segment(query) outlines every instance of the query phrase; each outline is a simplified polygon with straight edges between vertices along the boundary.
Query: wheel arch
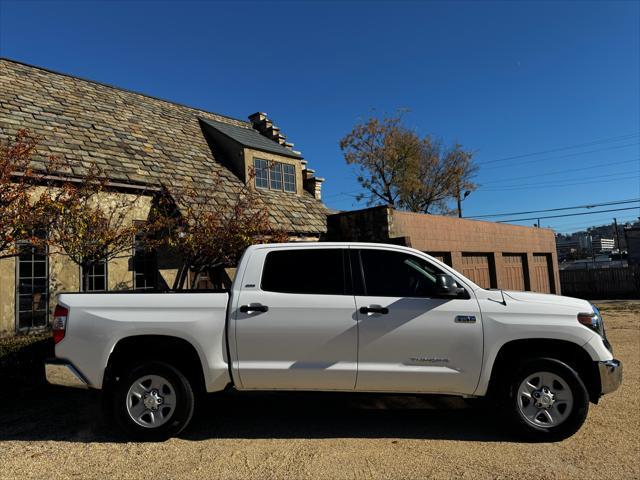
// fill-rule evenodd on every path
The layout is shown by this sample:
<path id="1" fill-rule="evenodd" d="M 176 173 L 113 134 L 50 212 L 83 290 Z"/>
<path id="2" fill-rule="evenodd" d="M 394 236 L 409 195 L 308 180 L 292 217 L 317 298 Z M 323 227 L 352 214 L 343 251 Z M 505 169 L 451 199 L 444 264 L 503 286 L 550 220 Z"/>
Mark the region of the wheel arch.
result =
<path id="1" fill-rule="evenodd" d="M 597 366 L 587 351 L 579 345 L 570 341 L 544 338 L 512 340 L 506 343 L 499 350 L 492 365 L 491 374 L 487 392 L 487 396 L 495 395 L 516 366 L 526 359 L 531 358 L 552 358 L 564 362 L 577 372 L 588 391 L 589 398 L 592 403 L 597 403 L 600 396 L 601 388 Z"/>
<path id="2" fill-rule="evenodd" d="M 145 360 L 154 361 L 161 361 L 171 365 L 179 370 L 186 376 L 195 392 L 205 392 L 205 381 L 203 365 L 197 350 L 192 343 L 182 338 L 168 335 L 153 335 L 143 334 L 130 336 L 119 339 L 112 349 L 108 359 L 103 381 L 103 388 L 108 388 L 118 381 L 125 368 Z"/>

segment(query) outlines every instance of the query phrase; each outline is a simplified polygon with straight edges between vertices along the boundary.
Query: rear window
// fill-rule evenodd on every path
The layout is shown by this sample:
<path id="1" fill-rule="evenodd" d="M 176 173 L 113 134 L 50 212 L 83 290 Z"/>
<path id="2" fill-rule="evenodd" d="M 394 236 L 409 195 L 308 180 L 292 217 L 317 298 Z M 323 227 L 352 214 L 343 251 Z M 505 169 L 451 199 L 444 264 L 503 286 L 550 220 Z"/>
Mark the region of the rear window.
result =
<path id="1" fill-rule="evenodd" d="M 275 292 L 305 294 L 342 295 L 346 294 L 343 249 L 309 249 L 274 251 L 268 253 L 265 261 L 261 283 L 262 290 Z"/>

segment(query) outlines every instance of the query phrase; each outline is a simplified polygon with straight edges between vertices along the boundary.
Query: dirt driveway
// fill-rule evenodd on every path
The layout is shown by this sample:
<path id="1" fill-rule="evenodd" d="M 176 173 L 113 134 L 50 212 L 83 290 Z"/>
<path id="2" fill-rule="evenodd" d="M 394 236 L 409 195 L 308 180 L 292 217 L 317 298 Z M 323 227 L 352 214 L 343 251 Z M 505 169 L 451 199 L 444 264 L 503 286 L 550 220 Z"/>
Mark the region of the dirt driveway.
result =
<path id="1" fill-rule="evenodd" d="M 520 443 L 509 436 L 487 411 L 465 408 L 463 403 L 454 399 L 423 400 L 406 397 L 357 397 L 345 395 L 228 395 L 210 399 L 190 429 L 179 438 L 162 443 L 127 443 L 113 434 L 109 426 L 100 423 L 96 396 L 82 391 L 69 392 L 51 387 L 35 390 L 0 406 L 0 478 L 172 478 L 451 478 L 589 478 L 622 479 L 640 478 L 640 400 L 640 302 L 600 302 L 617 358 L 624 362 L 625 376 L 622 388 L 591 408 L 586 424 L 575 436 L 562 442 L 550 444 Z"/>

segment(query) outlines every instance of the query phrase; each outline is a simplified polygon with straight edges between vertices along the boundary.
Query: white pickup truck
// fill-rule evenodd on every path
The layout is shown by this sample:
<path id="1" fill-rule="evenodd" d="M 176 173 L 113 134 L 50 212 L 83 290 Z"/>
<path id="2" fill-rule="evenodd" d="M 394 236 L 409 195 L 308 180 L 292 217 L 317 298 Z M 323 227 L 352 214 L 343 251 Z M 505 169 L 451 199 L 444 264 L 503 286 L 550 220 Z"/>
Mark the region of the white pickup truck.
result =
<path id="1" fill-rule="evenodd" d="M 165 438 L 176 434 L 189 424 L 198 394 L 226 390 L 294 390 L 458 395 L 466 398 L 487 397 L 522 433 L 543 440 L 561 439 L 577 431 L 586 418 L 589 402 L 597 403 L 600 396 L 616 389 L 622 381 L 622 364 L 613 358 L 599 310 L 585 300 L 544 294 L 483 289 L 440 261 L 408 247 L 359 243 L 293 243 L 250 246 L 242 257 L 230 292 L 60 294 L 52 325 L 57 357 L 45 364 L 49 383 L 104 390 L 107 409 L 130 434 L 150 438 Z"/>

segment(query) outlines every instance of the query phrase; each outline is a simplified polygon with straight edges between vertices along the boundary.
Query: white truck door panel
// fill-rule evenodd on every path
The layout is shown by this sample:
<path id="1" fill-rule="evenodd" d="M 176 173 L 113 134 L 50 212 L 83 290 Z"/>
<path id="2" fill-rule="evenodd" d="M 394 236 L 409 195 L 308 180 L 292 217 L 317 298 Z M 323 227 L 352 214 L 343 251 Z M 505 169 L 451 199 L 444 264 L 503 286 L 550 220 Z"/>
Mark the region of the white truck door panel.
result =
<path id="1" fill-rule="evenodd" d="M 365 284 L 365 295 L 356 295 L 359 337 L 358 373 L 356 391 L 383 391 L 472 394 L 475 389 L 481 372 L 483 348 L 483 334 L 479 307 L 475 297 L 468 299 L 445 299 L 428 297 L 431 287 L 423 282 L 430 282 L 430 274 L 439 270 L 425 259 L 407 253 L 361 249 L 361 253 Z M 363 307 L 370 312 L 360 311 Z"/>
<path id="2" fill-rule="evenodd" d="M 258 270 L 246 272 L 234 313 L 237 365 L 242 388 L 251 389 L 354 390 L 357 366 L 357 319 L 355 313 L 355 300 L 352 294 L 336 294 L 336 288 L 345 293 L 347 288 L 344 267 L 346 259 L 345 248 L 321 249 L 300 247 L 283 251 L 271 249 L 264 260 L 252 259 L 253 264 L 265 265 L 265 276 Z M 247 306 L 259 309 L 246 311 Z M 265 255 L 258 250 L 254 255 Z M 267 311 L 258 311 L 266 305 Z"/>

